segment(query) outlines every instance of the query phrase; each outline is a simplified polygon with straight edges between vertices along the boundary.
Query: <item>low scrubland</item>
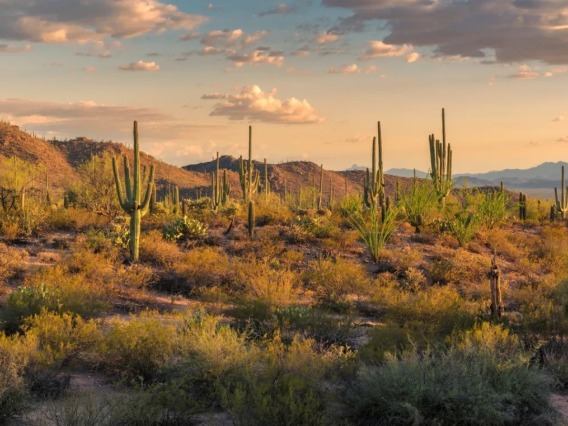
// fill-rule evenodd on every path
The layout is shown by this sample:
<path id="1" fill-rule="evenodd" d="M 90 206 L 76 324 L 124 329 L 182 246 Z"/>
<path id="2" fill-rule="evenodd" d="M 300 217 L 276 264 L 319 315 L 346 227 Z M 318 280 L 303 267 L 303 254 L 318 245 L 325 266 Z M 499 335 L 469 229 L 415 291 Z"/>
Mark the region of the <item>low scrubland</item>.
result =
<path id="1" fill-rule="evenodd" d="M 568 228 L 562 219 L 552 221 L 530 203 L 526 220 L 518 220 L 518 204 L 489 192 L 461 191 L 448 196 L 442 209 L 426 184 L 393 200 L 389 211 L 383 214 L 364 208 L 362 200 L 353 194 L 319 210 L 305 200 L 258 195 L 255 233 L 249 237 L 246 208 L 238 201 L 214 210 L 207 201 L 188 202 L 186 216 L 161 208 L 143 219 L 139 262 L 129 262 L 127 221 L 118 214 L 100 215 L 84 206 L 49 205 L 25 215 L 17 212 L 0 215 L 0 322 L 0 423 L 75 425 L 167 425 L 215 423 L 241 425 L 498 425 L 561 424 L 562 417 L 551 404 L 550 393 L 568 390 Z M 499 267 L 504 313 L 500 318 L 492 312 L 489 277 L 492 261 Z M 86 377 L 97 377 L 97 386 L 77 386 Z"/>

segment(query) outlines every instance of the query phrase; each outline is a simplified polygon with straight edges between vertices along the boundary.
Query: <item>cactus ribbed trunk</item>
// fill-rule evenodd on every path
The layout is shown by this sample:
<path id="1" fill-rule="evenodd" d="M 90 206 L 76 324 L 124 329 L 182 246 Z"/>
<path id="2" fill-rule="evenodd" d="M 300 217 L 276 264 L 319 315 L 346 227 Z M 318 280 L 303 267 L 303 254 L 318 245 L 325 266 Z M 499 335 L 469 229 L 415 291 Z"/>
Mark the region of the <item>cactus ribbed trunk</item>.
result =
<path id="1" fill-rule="evenodd" d="M 500 270 L 496 263 L 496 257 L 495 254 L 492 260 L 491 268 L 488 275 L 490 280 L 491 296 L 492 298 L 490 307 L 492 316 L 497 318 L 501 318 L 504 312 L 504 308 L 502 298 L 501 288 L 500 281 Z"/>

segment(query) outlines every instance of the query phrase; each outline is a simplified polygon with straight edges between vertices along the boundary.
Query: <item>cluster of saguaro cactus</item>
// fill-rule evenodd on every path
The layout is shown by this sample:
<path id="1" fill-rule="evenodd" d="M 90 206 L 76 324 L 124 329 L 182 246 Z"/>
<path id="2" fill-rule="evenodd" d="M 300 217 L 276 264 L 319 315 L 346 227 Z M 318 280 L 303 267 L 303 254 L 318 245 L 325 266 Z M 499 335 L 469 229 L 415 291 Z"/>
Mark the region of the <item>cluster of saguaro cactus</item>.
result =
<path id="1" fill-rule="evenodd" d="M 434 134 L 429 135 L 429 141 L 431 165 L 430 173 L 440 204 L 444 207 L 446 198 L 449 194 L 452 187 L 452 155 L 451 144 L 446 142 L 445 117 L 445 110 L 442 108 L 442 142 L 436 139 L 435 138 Z"/>
<path id="2" fill-rule="evenodd" d="M 568 196 L 567 198 L 568 189 L 565 184 L 565 176 L 564 166 L 561 167 L 561 195 L 559 199 L 558 190 L 555 186 L 555 204 L 556 210 L 562 219 L 566 219 L 566 215 L 568 211 Z"/>
<path id="3" fill-rule="evenodd" d="M 243 195 L 243 200 L 247 202 L 251 201 L 259 185 L 260 179 L 260 173 L 254 169 L 252 158 L 252 126 L 249 126 L 248 158 L 248 162 L 245 162 L 241 155 L 239 158 L 239 178 Z"/>
<path id="4" fill-rule="evenodd" d="M 521 192 L 519 194 L 519 219 L 524 221 L 527 217 L 527 199 L 526 194 L 525 194 Z"/>
<path id="5" fill-rule="evenodd" d="M 144 198 L 141 198 L 141 190 L 142 183 L 140 173 L 140 159 L 137 122 L 134 121 L 133 131 L 134 145 L 133 177 L 130 176 L 130 168 L 128 160 L 126 156 L 123 157 L 124 169 L 125 191 L 124 193 L 115 157 L 112 160 L 112 164 L 117 193 L 119 203 L 123 210 L 130 215 L 130 241 L 129 245 L 131 260 L 135 263 L 139 257 L 139 247 L 141 218 L 145 215 L 149 208 L 150 200 L 154 185 L 154 169 L 151 165 L 149 176 L 145 184 Z"/>
<path id="6" fill-rule="evenodd" d="M 228 200 L 231 188 L 230 184 L 227 179 L 226 170 L 223 170 L 223 176 L 221 180 L 220 167 L 219 153 L 217 151 L 216 160 L 216 167 L 215 172 L 212 173 L 211 178 L 212 207 L 214 210 L 218 210 L 219 206 L 225 206 Z"/>
<path id="7" fill-rule="evenodd" d="M 382 145 L 381 124 L 379 120 L 377 124 L 377 137 L 373 138 L 372 147 L 372 162 L 371 173 L 367 167 L 364 183 L 364 202 L 367 207 L 374 209 L 384 205 L 384 175 L 382 151 Z M 377 151 L 378 153 L 378 163 L 377 160 Z"/>
<path id="8" fill-rule="evenodd" d="M 167 211 L 176 215 L 180 214 L 180 205 L 179 188 L 175 185 L 168 185 L 166 191 L 164 199 L 164 206 Z"/>

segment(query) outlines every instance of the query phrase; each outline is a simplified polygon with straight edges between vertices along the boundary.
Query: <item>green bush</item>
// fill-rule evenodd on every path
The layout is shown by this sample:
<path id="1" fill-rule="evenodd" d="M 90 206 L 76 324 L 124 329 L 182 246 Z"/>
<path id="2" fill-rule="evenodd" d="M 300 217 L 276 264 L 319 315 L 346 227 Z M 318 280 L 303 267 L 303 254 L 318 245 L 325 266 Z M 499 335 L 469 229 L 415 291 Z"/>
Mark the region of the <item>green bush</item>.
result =
<path id="1" fill-rule="evenodd" d="M 348 390 L 345 400 L 350 419 L 355 425 L 385 424 L 394 425 L 423 424 L 498 425 L 539 424 L 554 424 L 554 413 L 549 401 L 549 380 L 541 373 L 522 364 L 501 364 L 487 354 L 451 349 L 446 352 L 427 351 L 423 352 L 411 351 L 404 352 L 398 356 L 388 355 L 382 365 L 362 367 L 355 382 Z"/>
<path id="2" fill-rule="evenodd" d="M 34 348 L 34 342 L 21 336 L 15 336 L 7 337 L 4 333 L 0 333 L 0 424 L 4 424 L 9 418 L 21 412 L 24 408 L 25 404 L 26 391 L 23 378 L 23 374 L 29 362 L 30 356 Z"/>
<path id="3" fill-rule="evenodd" d="M 178 242 L 180 241 L 203 240 L 207 235 L 208 227 L 197 219 L 190 218 L 186 216 L 176 218 L 172 221 L 166 224 L 163 229 L 163 236 L 165 240 Z"/>
<path id="4" fill-rule="evenodd" d="M 136 316 L 132 316 L 127 323 L 119 320 L 113 320 L 108 331 L 102 339 L 96 349 L 102 367 L 116 378 L 140 380 L 145 383 L 153 380 L 159 368 L 163 366 L 170 360 L 176 347 L 177 339 L 176 327 L 171 324 L 164 324 L 156 312 L 149 312 Z"/>
<path id="5" fill-rule="evenodd" d="M 316 300 L 323 305 L 332 307 L 347 303 L 349 295 L 359 295 L 369 291 L 369 279 L 364 268 L 360 265 L 340 258 L 336 260 L 320 259 L 310 262 L 303 278 L 307 287 L 313 289 L 315 293 Z"/>

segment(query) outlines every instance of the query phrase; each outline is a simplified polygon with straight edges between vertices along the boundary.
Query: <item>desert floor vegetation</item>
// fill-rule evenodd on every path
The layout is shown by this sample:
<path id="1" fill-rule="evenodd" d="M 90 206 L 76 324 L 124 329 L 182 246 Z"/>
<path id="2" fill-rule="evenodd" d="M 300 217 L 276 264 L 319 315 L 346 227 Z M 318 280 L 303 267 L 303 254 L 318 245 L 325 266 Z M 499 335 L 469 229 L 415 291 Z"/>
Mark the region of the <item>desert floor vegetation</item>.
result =
<path id="1" fill-rule="evenodd" d="M 151 173 L 140 173 L 139 184 L 145 191 L 142 222 L 125 195 L 121 205 L 107 195 L 114 188 L 112 179 L 97 183 L 104 190 L 99 203 L 89 191 L 93 166 L 110 173 L 109 158 L 104 157 L 81 169 L 81 184 L 69 189 L 61 202 L 42 202 L 40 195 L 26 199 L 30 208 L 0 209 L 0 423 L 40 425 L 163 425 L 196 424 L 259 425 L 559 425 L 568 420 L 560 408 L 568 387 L 568 225 L 559 215 L 547 217 L 528 202 L 529 214 L 522 218 L 515 197 L 500 188 L 450 190 L 448 171 L 440 171 L 437 186 L 430 180 L 410 181 L 396 193 L 385 192 L 380 169 L 367 174 L 363 193 L 324 197 L 315 184 L 292 193 L 285 188 L 279 193 L 242 160 L 243 199 L 229 196 L 228 183 L 216 167 L 209 196 L 182 198 L 174 186 L 157 196 Z"/>

